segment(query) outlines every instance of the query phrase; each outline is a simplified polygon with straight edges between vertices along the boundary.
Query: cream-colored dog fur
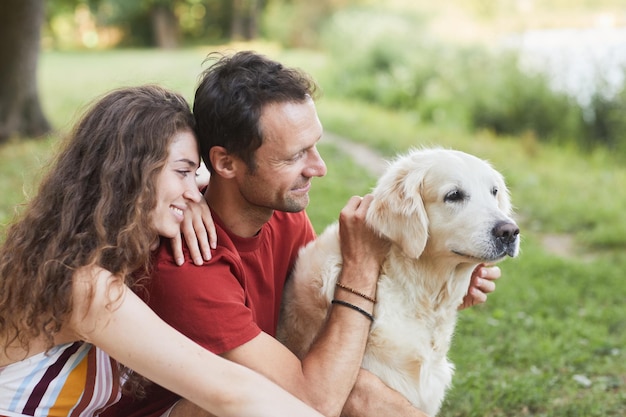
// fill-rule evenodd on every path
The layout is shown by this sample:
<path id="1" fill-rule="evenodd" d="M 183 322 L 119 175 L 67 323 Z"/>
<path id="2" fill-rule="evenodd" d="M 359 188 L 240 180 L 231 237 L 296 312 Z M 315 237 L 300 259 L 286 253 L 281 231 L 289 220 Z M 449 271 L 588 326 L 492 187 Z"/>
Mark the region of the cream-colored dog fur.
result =
<path id="1" fill-rule="evenodd" d="M 391 163 L 373 191 L 374 200 L 367 214 L 368 225 L 393 242 L 381 269 L 373 322 L 362 366 L 377 375 L 389 386 L 406 396 L 412 404 L 431 416 L 435 416 L 451 383 L 454 367 L 447 358 L 456 322 L 457 309 L 468 289 L 471 273 L 480 262 L 494 263 L 508 256 L 517 256 L 519 248 L 519 229 L 510 216 L 512 211 L 508 191 L 502 176 L 485 161 L 459 151 L 436 149 L 413 150 Z M 325 320 L 336 290 L 335 284 L 342 266 L 337 222 L 326 230 L 313 242 L 301 250 L 294 272 L 285 289 L 278 338 L 300 357 L 306 353 Z"/>

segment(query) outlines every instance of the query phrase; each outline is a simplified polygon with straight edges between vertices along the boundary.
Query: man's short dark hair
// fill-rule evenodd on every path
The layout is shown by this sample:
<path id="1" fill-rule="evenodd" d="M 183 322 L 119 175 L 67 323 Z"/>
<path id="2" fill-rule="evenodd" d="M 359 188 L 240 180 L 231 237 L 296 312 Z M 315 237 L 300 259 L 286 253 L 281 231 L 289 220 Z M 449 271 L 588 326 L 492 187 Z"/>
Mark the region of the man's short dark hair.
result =
<path id="1" fill-rule="evenodd" d="M 264 56 L 251 51 L 242 51 L 229 56 L 218 53 L 211 53 L 208 58 L 216 60 L 202 75 L 195 96 L 193 111 L 197 126 L 197 134 L 203 159 L 211 172 L 214 172 L 208 157 L 210 148 L 214 146 L 221 146 L 244 161 L 249 168 L 255 170 L 254 152 L 262 145 L 263 133 L 259 122 L 264 107 L 269 104 L 289 102 L 304 102 L 308 97 L 315 98 L 318 89 L 316 84 L 310 76 L 299 69 L 286 67 Z"/>

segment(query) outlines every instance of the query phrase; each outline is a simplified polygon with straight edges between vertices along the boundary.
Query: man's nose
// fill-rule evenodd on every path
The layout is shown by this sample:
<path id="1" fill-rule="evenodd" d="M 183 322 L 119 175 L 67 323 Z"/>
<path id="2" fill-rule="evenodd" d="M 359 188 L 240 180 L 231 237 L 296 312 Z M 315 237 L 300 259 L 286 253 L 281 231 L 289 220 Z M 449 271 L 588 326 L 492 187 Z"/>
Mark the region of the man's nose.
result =
<path id="1" fill-rule="evenodd" d="M 312 152 L 311 159 L 312 159 L 306 173 L 308 177 L 320 177 L 325 176 L 327 172 L 327 168 L 325 163 L 318 151 L 315 147 Z"/>

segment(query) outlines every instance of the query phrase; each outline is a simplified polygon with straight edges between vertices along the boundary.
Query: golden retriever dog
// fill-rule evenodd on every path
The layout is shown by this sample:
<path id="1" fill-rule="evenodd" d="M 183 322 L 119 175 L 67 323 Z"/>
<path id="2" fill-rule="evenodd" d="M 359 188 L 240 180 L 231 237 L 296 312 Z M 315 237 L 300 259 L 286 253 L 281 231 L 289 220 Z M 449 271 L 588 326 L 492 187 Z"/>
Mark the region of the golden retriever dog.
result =
<path id="1" fill-rule="evenodd" d="M 372 192 L 374 199 L 366 217 L 368 225 L 392 243 L 381 267 L 374 310 L 374 317 L 362 366 L 379 377 L 389 386 L 404 395 L 413 405 L 431 416 L 436 416 L 451 382 L 454 366 L 447 357 L 456 323 L 457 311 L 468 289 L 472 271 L 481 263 L 495 263 L 508 256 L 517 256 L 519 249 L 519 228 L 511 217 L 512 207 L 503 177 L 485 161 L 461 151 L 438 149 L 414 150 L 390 163 Z M 285 288 L 278 338 L 300 358 L 306 353 L 326 319 L 342 264 L 337 223 L 333 223 L 313 242 L 301 250 L 294 271 Z"/>

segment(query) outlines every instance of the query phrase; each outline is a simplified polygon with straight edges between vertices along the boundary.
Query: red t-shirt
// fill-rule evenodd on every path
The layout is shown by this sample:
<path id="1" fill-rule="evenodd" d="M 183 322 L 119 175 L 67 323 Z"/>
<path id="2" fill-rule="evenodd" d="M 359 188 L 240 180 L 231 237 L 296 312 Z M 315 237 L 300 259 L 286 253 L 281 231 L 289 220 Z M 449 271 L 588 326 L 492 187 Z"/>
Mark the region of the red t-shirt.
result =
<path id="1" fill-rule="evenodd" d="M 212 352 L 220 354 L 244 344 L 263 332 L 275 337 L 283 287 L 300 248 L 315 238 L 315 234 L 306 212 L 287 213 L 275 211 L 269 222 L 265 224 L 257 235 L 251 238 L 242 238 L 228 233 L 218 216 L 214 216 L 218 239 L 218 247 L 212 253 L 212 258 L 200 267 L 194 265 L 185 247 L 186 262 L 182 267 L 175 264 L 170 244 L 164 242 L 157 251 L 152 278 L 146 285 L 148 293 L 147 302 L 158 315 L 175 328 Z M 125 397 L 102 416 L 106 417 L 158 417 L 181 397 L 155 385 L 150 385 L 146 399 L 138 401 Z"/>

